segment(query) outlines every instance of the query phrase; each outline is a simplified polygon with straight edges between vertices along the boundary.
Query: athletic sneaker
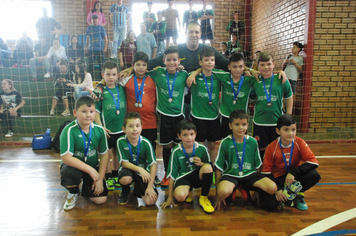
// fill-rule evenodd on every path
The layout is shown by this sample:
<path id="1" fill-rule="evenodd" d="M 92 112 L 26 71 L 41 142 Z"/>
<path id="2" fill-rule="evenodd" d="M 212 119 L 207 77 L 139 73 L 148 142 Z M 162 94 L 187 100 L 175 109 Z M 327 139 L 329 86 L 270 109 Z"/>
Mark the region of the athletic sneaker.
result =
<path id="1" fill-rule="evenodd" d="M 166 178 L 166 176 L 162 179 L 161 184 L 161 186 L 169 186 L 169 179 Z"/>
<path id="2" fill-rule="evenodd" d="M 204 212 L 208 213 L 212 213 L 214 212 L 214 208 L 211 203 L 207 196 L 203 196 L 201 195 L 199 199 L 199 203 L 202 208 L 203 208 Z"/>
<path id="3" fill-rule="evenodd" d="M 60 114 L 63 116 L 70 116 L 71 114 L 69 110 L 66 110 L 62 113 Z"/>
<path id="4" fill-rule="evenodd" d="M 51 76 L 49 72 L 47 72 L 44 76 L 44 78 L 49 79 Z"/>
<path id="5" fill-rule="evenodd" d="M 123 191 L 121 191 L 121 192 L 118 199 L 118 203 L 121 205 L 126 205 L 128 202 L 129 192 Z"/>
<path id="6" fill-rule="evenodd" d="M 54 116 L 55 115 L 54 110 L 50 110 L 50 116 Z"/>
<path id="7" fill-rule="evenodd" d="M 193 202 L 193 195 L 192 191 L 190 191 L 188 196 L 185 201 L 185 202 L 189 203 Z"/>
<path id="8" fill-rule="evenodd" d="M 119 182 L 119 178 L 117 177 L 113 177 L 113 179 L 115 187 L 120 187 L 121 185 Z"/>
<path id="9" fill-rule="evenodd" d="M 66 201 L 63 208 L 65 210 L 70 210 L 74 208 L 79 194 L 74 194 L 68 193 L 67 196 Z"/>
<path id="10" fill-rule="evenodd" d="M 294 200 L 295 204 L 295 205 L 297 209 L 304 211 L 308 210 L 308 206 L 305 201 L 304 198 L 298 198 Z"/>
<path id="11" fill-rule="evenodd" d="M 10 129 L 7 134 L 4 136 L 7 138 L 9 138 L 13 136 L 13 133 Z"/>
<path id="12" fill-rule="evenodd" d="M 114 180 L 112 178 L 108 178 L 106 181 L 107 189 L 110 191 L 115 190 Z"/>
<path id="13" fill-rule="evenodd" d="M 155 185 L 160 185 L 161 183 L 161 181 L 157 178 L 159 177 L 155 176 L 155 183 L 154 181 Z"/>

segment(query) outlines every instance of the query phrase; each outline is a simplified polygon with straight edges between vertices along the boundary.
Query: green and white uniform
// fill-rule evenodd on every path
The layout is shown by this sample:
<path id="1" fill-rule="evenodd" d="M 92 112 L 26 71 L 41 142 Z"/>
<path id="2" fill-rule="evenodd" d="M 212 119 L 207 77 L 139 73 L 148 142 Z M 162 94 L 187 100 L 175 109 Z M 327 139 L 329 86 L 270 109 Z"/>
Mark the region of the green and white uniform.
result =
<path id="1" fill-rule="evenodd" d="M 125 92 L 124 88 L 120 85 L 116 85 L 119 89 L 120 111 L 119 115 L 116 113 L 117 109 L 115 105 L 115 101 L 105 85 L 99 84 L 98 87 L 101 87 L 103 99 L 95 102 L 96 110 L 100 115 L 102 123 L 104 127 L 111 131 L 110 134 L 118 134 L 123 132 L 122 128 L 124 116 L 126 115 L 126 99 Z M 109 89 L 115 97 L 116 101 L 118 96 L 116 87 Z"/>
<path id="2" fill-rule="evenodd" d="M 243 167 L 243 174 L 241 177 L 239 174 L 239 167 L 237 157 L 233 140 L 231 134 L 221 141 L 216 160 L 215 165 L 222 173 L 222 176 L 226 175 L 229 176 L 239 178 L 247 176 L 255 172 L 262 164 L 259 152 L 258 147 L 257 141 L 252 137 L 246 135 L 246 147 L 244 160 Z M 240 160 L 241 160 L 243 152 L 243 143 L 237 143 L 237 148 Z"/>
<path id="3" fill-rule="evenodd" d="M 209 97 L 208 92 L 202 72 L 196 76 L 196 84 L 193 83 L 191 87 L 191 113 L 194 118 L 205 120 L 209 120 L 216 119 L 219 114 L 219 96 L 221 85 L 219 78 L 229 75 L 229 73 L 224 71 L 220 70 L 213 69 L 212 75 L 213 79 L 212 100 L 213 104 L 209 106 Z M 206 76 L 209 92 L 211 87 L 211 76 Z"/>
<path id="4" fill-rule="evenodd" d="M 177 180 L 191 173 L 199 167 L 194 164 L 194 162 L 190 164 L 185 155 L 182 149 L 182 143 L 179 143 L 173 150 L 170 157 L 169 164 L 167 172 L 167 178 L 172 178 L 173 180 Z M 209 163 L 211 162 L 210 157 L 207 150 L 205 146 L 197 142 L 195 142 L 195 147 L 196 147 L 194 156 L 199 157 L 203 163 Z M 191 156 L 192 158 L 192 153 L 187 153 L 190 159 Z"/>
<path id="5" fill-rule="evenodd" d="M 148 75 L 155 81 L 157 90 L 157 108 L 156 106 L 157 111 L 164 115 L 172 117 L 176 117 L 184 114 L 184 92 L 186 84 L 186 80 L 188 76 L 187 72 L 183 70 L 178 72 L 173 91 L 172 97 L 173 101 L 171 103 L 168 101 L 169 97 L 169 93 L 167 83 L 166 68 L 158 68 L 155 70 L 153 70 L 146 73 Z M 171 87 L 174 80 L 175 74 L 169 74 L 169 83 Z"/>
<path id="6" fill-rule="evenodd" d="M 258 81 L 254 81 L 253 85 L 253 89 L 257 96 L 257 99 L 255 107 L 255 111 L 253 121 L 256 125 L 263 126 L 275 126 L 279 117 L 283 114 L 282 110 L 283 106 L 283 99 L 290 99 L 293 95 L 290 84 L 288 80 L 282 85 L 282 80 L 278 79 L 279 75 L 275 73 L 273 81 L 271 100 L 272 106 L 270 107 L 267 106 L 267 99 L 262 80 L 261 75 Z M 271 78 L 266 78 L 264 79 L 266 87 L 267 93 L 269 95 L 269 91 Z"/>
<path id="7" fill-rule="evenodd" d="M 80 160 L 93 167 L 99 167 L 99 158 L 98 154 L 103 155 L 108 151 L 108 145 L 106 135 L 104 129 L 100 126 L 94 123 L 91 124 L 92 132 L 91 140 L 87 157 L 87 159 L 85 162 L 84 145 L 84 141 L 76 119 L 64 128 L 61 134 L 60 139 L 60 155 L 63 156 L 69 153 L 74 157 Z M 89 133 L 87 134 L 85 133 L 86 143 L 89 139 Z"/>
<path id="8" fill-rule="evenodd" d="M 129 162 L 133 164 L 143 168 L 149 173 L 150 173 L 150 166 L 156 163 L 156 158 L 155 153 L 149 140 L 141 136 L 140 151 L 138 159 L 138 164 L 136 164 L 137 154 L 137 149 L 138 145 L 136 146 L 131 145 L 132 154 L 132 158 L 129 150 L 128 142 L 125 134 L 125 136 L 120 137 L 117 141 L 118 159 L 120 163 L 123 162 Z"/>
<path id="9" fill-rule="evenodd" d="M 220 114 L 224 117 L 229 118 L 231 112 L 237 109 L 240 109 L 245 111 L 248 112 L 248 101 L 251 88 L 256 78 L 252 77 L 244 77 L 243 83 L 237 97 L 236 104 L 233 104 L 234 98 L 234 93 L 232 89 L 231 84 L 230 75 L 227 76 L 224 76 L 219 78 L 221 82 L 221 89 L 220 110 Z M 235 94 L 238 91 L 240 80 L 236 83 L 232 82 L 235 90 Z"/>

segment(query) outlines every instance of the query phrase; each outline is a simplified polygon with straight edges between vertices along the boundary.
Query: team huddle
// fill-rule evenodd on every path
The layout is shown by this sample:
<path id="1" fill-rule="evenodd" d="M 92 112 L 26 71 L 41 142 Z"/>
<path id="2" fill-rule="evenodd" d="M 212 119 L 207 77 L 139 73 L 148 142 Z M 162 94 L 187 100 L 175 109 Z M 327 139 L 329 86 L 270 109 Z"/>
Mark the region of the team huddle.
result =
<path id="1" fill-rule="evenodd" d="M 107 200 L 109 186 L 106 180 L 111 179 L 113 184 L 122 188 L 118 201 L 120 205 L 127 205 L 130 193 L 130 185 L 134 184 L 133 194 L 144 201 L 146 205 L 155 205 L 158 198 L 156 183 L 157 165 L 155 151 L 158 130 L 158 143 L 163 146 L 163 157 L 165 176 L 162 182 L 168 183 L 168 197 L 161 205 L 162 209 L 175 205 L 175 200 L 179 202 L 193 202 L 192 188 L 201 188 L 199 203 L 205 213 L 211 213 L 234 200 L 237 188 L 246 201 L 251 201 L 261 208 L 269 211 L 285 206 L 308 210 L 303 193 L 320 181 L 320 176 L 316 170 L 318 163 L 313 153 L 303 139 L 296 137 L 296 122 L 292 116 L 293 96 L 290 84 L 281 73 L 273 73 L 274 63 L 272 56 L 266 52 L 261 52 L 258 59 L 258 68 L 261 74 L 255 77 L 250 75 L 256 73 L 245 67 L 243 55 L 237 53 L 230 55 L 228 67 L 231 73 L 215 69 L 215 52 L 209 48 L 203 49 L 198 56 L 201 68 L 189 74 L 180 68 L 180 59 L 177 47 L 168 47 L 165 51 L 163 58 L 165 66 L 147 72 L 148 56 L 142 52 L 138 52 L 134 55 L 133 68 L 125 70 L 125 79 L 119 76 L 117 65 L 113 62 L 107 62 L 103 65 L 102 72 L 103 81 L 97 86 L 92 97 L 84 96 L 77 99 L 73 114 L 78 118 L 64 128 L 60 137 L 61 169 L 61 184 L 69 191 L 63 210 L 73 210 L 80 191 L 79 184 L 83 181 L 81 194 L 97 204 L 104 204 Z M 248 123 L 248 100 L 251 92 L 257 96 L 253 121 L 253 137 L 247 135 Z M 211 204 L 208 196 L 215 178 L 216 192 L 215 203 Z M 189 86 L 191 93 L 189 108 L 185 106 L 184 96 Z M 217 154 L 215 154 L 215 142 L 221 140 Z M 108 172 L 110 156 L 113 162 L 112 172 Z M 185 109 L 189 109 L 189 118 L 185 117 Z"/>

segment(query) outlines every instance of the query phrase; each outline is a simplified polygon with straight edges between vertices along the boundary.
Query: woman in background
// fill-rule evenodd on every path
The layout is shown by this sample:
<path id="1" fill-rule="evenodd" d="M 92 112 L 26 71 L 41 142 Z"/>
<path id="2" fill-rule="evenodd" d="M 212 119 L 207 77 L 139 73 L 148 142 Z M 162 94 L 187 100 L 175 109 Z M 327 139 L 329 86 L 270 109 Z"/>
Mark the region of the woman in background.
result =
<path id="1" fill-rule="evenodd" d="M 107 22 L 105 18 L 105 16 L 103 12 L 101 7 L 102 5 L 100 1 L 96 1 L 94 4 L 94 9 L 88 13 L 87 19 L 87 23 L 90 25 L 92 25 L 92 15 L 97 15 L 98 17 L 98 24 L 104 26 L 105 26 Z"/>
<path id="2" fill-rule="evenodd" d="M 126 38 L 122 43 L 120 49 L 119 57 L 120 59 L 120 70 L 125 69 L 133 66 L 132 63 L 133 59 L 133 55 L 135 54 L 137 50 L 136 41 L 136 36 L 133 30 L 129 30 Z"/>
<path id="3" fill-rule="evenodd" d="M 73 87 L 75 92 L 74 96 L 75 100 L 82 96 L 90 96 L 93 90 L 94 90 L 92 82 L 92 78 L 91 74 L 86 71 L 86 63 L 82 60 L 75 63 L 75 69 L 76 73 L 74 75 L 73 79 L 74 83 L 68 83 L 67 86 L 72 87 Z"/>

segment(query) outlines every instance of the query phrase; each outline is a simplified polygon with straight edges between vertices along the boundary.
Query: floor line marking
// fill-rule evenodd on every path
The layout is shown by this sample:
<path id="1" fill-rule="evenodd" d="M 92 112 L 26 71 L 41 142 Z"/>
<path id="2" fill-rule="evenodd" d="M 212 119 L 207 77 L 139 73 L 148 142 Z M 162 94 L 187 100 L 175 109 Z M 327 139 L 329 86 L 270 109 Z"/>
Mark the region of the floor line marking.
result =
<path id="1" fill-rule="evenodd" d="M 307 235 L 319 233 L 323 232 L 335 226 L 347 221 L 356 217 L 356 207 L 352 209 L 348 210 L 329 217 L 313 224 L 307 227 L 292 235 L 293 236 Z"/>

